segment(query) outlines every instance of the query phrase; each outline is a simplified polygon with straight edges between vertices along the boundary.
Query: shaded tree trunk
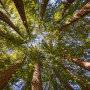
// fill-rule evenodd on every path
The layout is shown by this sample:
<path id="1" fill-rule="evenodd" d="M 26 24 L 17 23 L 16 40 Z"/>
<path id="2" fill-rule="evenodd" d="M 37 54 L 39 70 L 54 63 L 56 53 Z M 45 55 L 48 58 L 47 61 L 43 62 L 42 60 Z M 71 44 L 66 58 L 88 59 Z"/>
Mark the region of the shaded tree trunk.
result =
<path id="1" fill-rule="evenodd" d="M 14 25 L 6 15 L 4 15 L 0 10 L 0 19 L 7 23 L 11 28 L 12 28 L 23 38 L 16 26 L 14 26 Z"/>
<path id="2" fill-rule="evenodd" d="M 6 10 L 1 0 L 0 1 L 0 2 L 2 6 L 8 15 L 10 16 L 10 15 Z"/>
<path id="3" fill-rule="evenodd" d="M 23 2 L 23 0 L 13 0 L 18 11 L 22 20 L 24 25 L 26 29 L 28 34 L 29 34 L 29 32 L 27 22 L 26 18 L 25 13 Z"/>
<path id="4" fill-rule="evenodd" d="M 80 86 L 86 90 L 90 90 L 90 86 L 89 88 L 88 85 L 87 85 L 83 82 L 84 81 L 80 79 L 75 75 L 68 69 L 64 66 L 65 65 L 60 63 L 61 66 L 73 77 L 77 82 Z"/>
<path id="5" fill-rule="evenodd" d="M 79 11 L 74 14 L 72 19 L 68 19 L 65 24 L 61 26 L 59 30 L 62 31 L 62 28 L 67 26 L 71 24 L 79 19 L 84 16 L 88 14 L 89 12 L 90 14 L 90 1 L 82 7 Z"/>
<path id="6" fill-rule="evenodd" d="M 84 61 L 80 59 L 69 57 L 67 56 L 69 55 L 63 55 L 65 59 L 66 58 L 70 61 L 71 61 L 81 67 L 85 69 L 90 71 L 90 62 Z"/>
<path id="7" fill-rule="evenodd" d="M 42 85 L 41 77 L 40 70 L 40 64 L 39 55 L 37 55 L 36 59 L 36 63 L 33 75 L 32 82 L 31 90 L 43 90 Z"/>
<path id="8" fill-rule="evenodd" d="M 9 79 L 10 79 L 13 73 L 15 73 L 15 70 L 20 66 L 22 62 L 17 62 L 17 63 L 10 67 L 3 73 L 1 74 L 0 79 L 0 90 L 3 90 L 7 84 Z"/>
<path id="9" fill-rule="evenodd" d="M 49 65 L 55 74 L 56 76 L 66 89 L 67 90 L 74 90 L 68 82 L 64 82 L 61 76 L 62 75 L 58 75 L 60 74 L 50 65 Z"/>
<path id="10" fill-rule="evenodd" d="M 43 19 L 44 14 L 47 7 L 48 1 L 50 0 L 41 0 L 41 10 L 40 15 L 40 19 Z"/>

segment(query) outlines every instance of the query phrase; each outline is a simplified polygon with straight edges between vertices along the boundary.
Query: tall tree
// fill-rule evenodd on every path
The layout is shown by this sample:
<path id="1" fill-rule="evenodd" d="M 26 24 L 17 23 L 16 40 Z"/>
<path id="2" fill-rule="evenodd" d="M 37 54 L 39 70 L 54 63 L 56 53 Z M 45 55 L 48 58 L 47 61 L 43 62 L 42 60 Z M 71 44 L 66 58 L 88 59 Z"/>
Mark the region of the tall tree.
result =
<path id="1" fill-rule="evenodd" d="M 31 90 L 43 90 L 42 85 L 41 77 L 40 70 L 40 62 L 39 55 L 37 53 L 36 62 L 36 63 L 33 75 L 32 81 L 32 85 Z"/>
<path id="2" fill-rule="evenodd" d="M 3 90 L 7 84 L 9 79 L 10 79 L 13 73 L 15 73 L 15 70 L 23 63 L 21 62 L 17 62 L 17 63 L 10 67 L 4 72 L 1 74 L 0 79 L 0 90 Z"/>
<path id="3" fill-rule="evenodd" d="M 79 11 L 74 14 L 72 18 L 68 19 L 65 23 L 65 24 L 60 27 L 59 30 L 62 31 L 62 28 L 67 26 L 71 24 L 79 19 L 84 16 L 88 14 L 89 12 L 90 14 L 90 1 L 82 7 Z"/>
<path id="4" fill-rule="evenodd" d="M 13 28 L 23 39 L 23 37 L 16 26 L 11 22 L 9 18 L 0 11 L 0 19 L 7 23 L 11 28 Z"/>
<path id="5" fill-rule="evenodd" d="M 18 11 L 20 15 L 24 25 L 26 29 L 28 34 L 29 34 L 29 31 L 26 18 L 24 9 L 23 0 L 18 0 L 20 1 L 14 0 L 13 0 Z"/>

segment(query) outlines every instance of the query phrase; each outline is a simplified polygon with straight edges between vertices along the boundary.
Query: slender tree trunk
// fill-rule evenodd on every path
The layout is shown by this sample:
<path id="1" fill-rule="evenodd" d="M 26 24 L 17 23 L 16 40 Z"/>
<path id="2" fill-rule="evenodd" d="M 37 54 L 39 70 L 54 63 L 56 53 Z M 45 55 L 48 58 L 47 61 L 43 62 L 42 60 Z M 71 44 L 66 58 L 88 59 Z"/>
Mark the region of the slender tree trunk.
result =
<path id="1" fill-rule="evenodd" d="M 10 67 L 3 73 L 1 74 L 0 79 L 0 90 L 3 90 L 7 84 L 9 79 L 10 79 L 13 73 L 15 73 L 15 70 L 20 66 L 22 62 L 17 62 L 17 63 Z"/>
<path id="2" fill-rule="evenodd" d="M 25 14 L 24 5 L 23 4 L 23 0 L 13 0 L 18 11 L 20 15 L 24 25 L 26 29 L 28 34 L 29 34 L 29 32 L 27 22 Z"/>
<path id="3" fill-rule="evenodd" d="M 65 24 L 61 26 L 59 30 L 62 31 L 62 28 L 67 26 L 71 24 L 79 19 L 84 16 L 88 14 L 89 12 L 90 14 L 90 1 L 82 7 L 79 11 L 74 14 L 72 19 L 68 19 Z"/>
<path id="4" fill-rule="evenodd" d="M 84 81 L 80 79 L 75 75 L 68 69 L 64 66 L 65 65 L 60 63 L 61 66 L 73 77 L 77 82 L 80 86 L 86 90 L 90 90 L 90 86 L 89 88 L 88 85 L 87 85 L 83 82 Z"/>
<path id="5" fill-rule="evenodd" d="M 33 75 L 32 82 L 31 90 L 43 90 L 42 85 L 41 77 L 40 70 L 40 64 L 39 55 L 37 55 L 36 59 L 36 63 Z"/>
<path id="6" fill-rule="evenodd" d="M 12 40 L 9 36 L 9 35 L 0 30 L 0 36 L 1 36 L 10 41 Z"/>
<path id="7" fill-rule="evenodd" d="M 2 6 L 8 15 L 10 16 L 10 15 L 6 10 L 1 0 L 0 1 L 0 2 Z"/>
<path id="8" fill-rule="evenodd" d="M 61 76 L 62 75 L 59 75 L 57 71 L 50 65 L 51 69 L 52 69 L 56 76 L 66 89 L 67 90 L 74 90 L 68 82 L 64 82 Z"/>
<path id="9" fill-rule="evenodd" d="M 81 67 L 85 69 L 90 71 L 90 62 L 84 61 L 80 59 L 70 57 L 72 58 L 70 58 L 67 56 L 69 55 L 62 55 L 66 58 L 70 61 L 71 61 Z"/>
<path id="10" fill-rule="evenodd" d="M 23 38 L 16 26 L 14 26 L 14 25 L 6 15 L 4 15 L 0 10 L 0 19 L 7 23 L 11 28 L 12 28 Z"/>
<path id="11" fill-rule="evenodd" d="M 50 0 L 41 0 L 41 7 L 40 18 L 43 19 L 44 14 L 47 7 L 48 1 Z"/>

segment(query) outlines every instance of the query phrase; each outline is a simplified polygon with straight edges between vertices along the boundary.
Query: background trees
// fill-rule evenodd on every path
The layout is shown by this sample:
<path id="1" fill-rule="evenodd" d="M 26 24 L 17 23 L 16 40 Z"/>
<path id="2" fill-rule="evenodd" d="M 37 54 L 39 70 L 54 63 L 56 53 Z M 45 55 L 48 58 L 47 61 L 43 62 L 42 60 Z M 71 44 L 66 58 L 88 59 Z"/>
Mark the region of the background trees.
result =
<path id="1" fill-rule="evenodd" d="M 36 77 L 40 80 L 40 83 L 42 80 L 42 84 L 40 84 L 41 89 L 37 88 L 41 90 L 42 88 L 45 90 L 49 89 L 50 90 L 64 90 L 65 88 L 68 90 L 68 88 L 78 90 L 76 89 L 86 90 L 84 89 L 89 90 L 89 70 L 90 72 L 89 52 L 90 44 L 89 46 L 90 40 L 89 26 L 90 1 L 88 0 L 54 0 L 54 2 L 53 2 L 49 0 L 18 0 L 20 1 L 14 0 L 0 0 L 0 53 L 0 76 L 4 79 L 4 75 L 2 76 L 3 72 L 6 72 L 6 70 L 9 72 L 7 76 L 9 76 L 12 78 L 7 79 L 8 83 L 4 88 L 7 90 L 16 89 L 23 89 L 27 90 L 32 89 L 33 85 L 34 84 L 32 83 L 36 81 L 35 74 L 36 73 L 41 76 Z M 24 60 L 23 59 L 25 55 L 25 59 L 15 71 L 12 69 L 9 70 L 10 66 L 14 66 L 16 62 Z M 35 69 L 35 65 L 39 68 Z M 41 81 L 40 79 L 39 77 L 41 77 Z M 39 63 L 36 62 L 39 61 Z M 34 71 L 37 70 L 37 72 Z"/>

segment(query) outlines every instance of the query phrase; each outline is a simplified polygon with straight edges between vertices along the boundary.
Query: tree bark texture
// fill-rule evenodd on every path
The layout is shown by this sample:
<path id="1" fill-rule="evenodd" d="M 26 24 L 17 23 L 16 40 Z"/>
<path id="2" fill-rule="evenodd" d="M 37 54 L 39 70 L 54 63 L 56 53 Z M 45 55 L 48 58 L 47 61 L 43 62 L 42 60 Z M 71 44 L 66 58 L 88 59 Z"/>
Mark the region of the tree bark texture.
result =
<path id="1" fill-rule="evenodd" d="M 18 11 L 21 18 L 26 29 L 28 34 L 29 34 L 29 32 L 27 22 L 26 18 L 25 13 L 24 7 L 23 0 L 13 0 Z"/>
<path id="2" fill-rule="evenodd" d="M 12 28 L 23 38 L 16 26 L 11 22 L 9 18 L 0 11 L 0 19 L 6 23 Z"/>
<path id="3" fill-rule="evenodd" d="M 5 72 L 1 74 L 0 79 L 0 90 L 3 90 L 7 84 L 9 79 L 10 79 L 12 75 L 15 71 L 21 64 L 23 62 L 17 62 L 16 64 L 8 68 Z"/>
<path id="4" fill-rule="evenodd" d="M 36 59 L 36 63 L 33 75 L 32 82 L 31 90 L 43 90 L 42 85 L 41 77 L 40 70 L 40 64 L 39 55 L 37 55 Z"/>

